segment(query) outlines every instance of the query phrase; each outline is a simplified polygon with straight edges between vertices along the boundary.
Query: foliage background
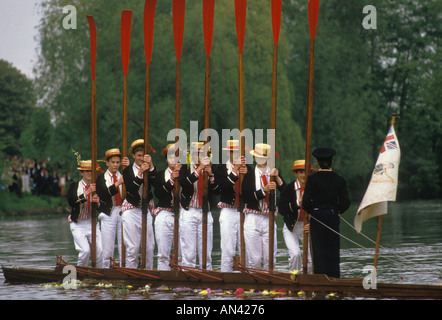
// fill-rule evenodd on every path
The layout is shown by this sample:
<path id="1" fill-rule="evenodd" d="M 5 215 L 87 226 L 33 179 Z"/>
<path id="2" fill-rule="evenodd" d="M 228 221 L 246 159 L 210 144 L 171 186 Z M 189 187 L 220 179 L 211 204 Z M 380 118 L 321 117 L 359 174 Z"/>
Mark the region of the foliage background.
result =
<path id="1" fill-rule="evenodd" d="M 438 1 L 327 0 L 321 2 L 315 48 L 314 110 L 313 123 L 313 148 L 326 145 L 334 147 L 337 151 L 333 168 L 346 178 L 353 199 L 360 199 L 365 191 L 375 162 L 389 126 L 392 112 L 401 114 L 395 125 L 402 152 L 398 197 L 404 199 L 442 197 L 442 77 L 440 52 L 442 3 Z M 98 155 L 113 147 L 121 147 L 123 80 L 120 45 L 120 22 L 122 9 L 133 9 L 132 33 L 128 82 L 128 143 L 143 136 L 145 63 L 143 39 L 143 17 L 144 1 L 86 0 L 43 0 L 39 6 L 44 15 L 38 27 L 40 47 L 39 58 L 35 65 L 36 81 L 28 80 L 8 62 L 0 61 L 0 96 L 1 126 L 0 155 L 4 157 L 14 155 L 39 159 L 49 157 L 65 171 L 75 171 L 77 161 L 71 149 L 78 151 L 84 159 L 90 157 L 90 56 L 88 24 L 85 15 L 92 14 L 97 24 L 98 44 L 96 73 L 98 121 Z M 283 1 L 283 15 L 278 57 L 277 134 L 278 167 L 288 181 L 292 179 L 290 169 L 295 159 L 304 158 L 304 140 L 309 44 L 307 0 Z M 271 80 L 273 52 L 270 7 L 270 0 L 249 0 L 248 5 L 244 51 L 245 109 L 245 128 L 266 129 L 270 127 Z M 213 44 L 211 58 L 210 127 L 217 130 L 238 128 L 238 56 L 233 1 L 216 1 Z M 157 1 L 151 74 L 151 103 L 150 142 L 158 152 L 165 146 L 167 132 L 174 127 L 176 61 L 172 34 L 172 1 Z M 181 71 L 181 127 L 189 133 L 189 121 L 198 120 L 201 131 L 203 122 L 205 54 L 203 38 L 201 1 L 187 1 Z M 362 26 L 364 5 L 374 5 L 377 10 L 377 29 L 366 30 Z M 74 5 L 77 10 L 77 29 L 64 29 L 61 24 L 66 15 L 61 12 L 66 5 Z M 166 166 L 157 152 L 153 159 L 160 168 Z"/>

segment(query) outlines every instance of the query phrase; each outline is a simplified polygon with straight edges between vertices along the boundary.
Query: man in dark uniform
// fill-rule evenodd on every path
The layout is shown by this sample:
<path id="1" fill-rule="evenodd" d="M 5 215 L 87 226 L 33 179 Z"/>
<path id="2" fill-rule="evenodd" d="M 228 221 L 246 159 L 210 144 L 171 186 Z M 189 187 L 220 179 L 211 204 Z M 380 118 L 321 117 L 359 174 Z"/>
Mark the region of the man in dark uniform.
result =
<path id="1" fill-rule="evenodd" d="M 343 213 L 349 208 L 350 204 L 346 183 L 342 177 L 332 171 L 331 167 L 333 160 L 333 156 L 337 153 L 334 149 L 326 147 L 322 147 L 314 150 L 312 154 L 317 160 L 317 163 L 320 168 L 317 172 L 309 176 L 307 180 L 302 201 L 302 207 L 311 215 L 310 220 L 310 230 L 311 236 L 314 274 L 325 274 L 329 276 L 339 278 L 340 276 L 340 253 L 339 222 L 340 224 L 339 214 Z"/>

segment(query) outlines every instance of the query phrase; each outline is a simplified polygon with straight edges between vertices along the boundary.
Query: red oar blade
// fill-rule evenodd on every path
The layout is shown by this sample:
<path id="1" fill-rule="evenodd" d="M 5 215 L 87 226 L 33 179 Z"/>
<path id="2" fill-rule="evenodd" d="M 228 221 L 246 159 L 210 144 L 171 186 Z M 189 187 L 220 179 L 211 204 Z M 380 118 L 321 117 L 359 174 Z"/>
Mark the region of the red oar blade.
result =
<path id="1" fill-rule="evenodd" d="M 320 0 L 309 0 L 308 5 L 309 26 L 310 30 L 311 40 L 314 40 L 315 38 L 317 26 L 319 10 Z"/>
<path id="2" fill-rule="evenodd" d="M 154 26 L 155 9 L 157 0 L 146 0 L 144 10 L 144 40 L 145 54 L 146 62 L 147 66 L 150 66 L 151 61 L 153 44 Z"/>
<path id="3" fill-rule="evenodd" d="M 235 0 L 235 15 L 236 25 L 237 37 L 239 49 L 239 53 L 242 54 L 243 50 L 245 35 L 246 18 L 247 2 L 246 0 Z"/>
<path id="4" fill-rule="evenodd" d="M 281 24 L 282 1 L 283 0 L 271 0 L 271 7 L 272 21 L 273 37 L 274 45 L 277 45 L 279 41 L 280 28 Z"/>
<path id="5" fill-rule="evenodd" d="M 122 61 L 124 76 L 127 76 L 128 69 L 129 65 L 130 47 L 131 32 L 132 12 L 131 10 L 124 10 L 122 11 L 121 22 L 121 49 Z"/>
<path id="6" fill-rule="evenodd" d="M 180 61 L 181 57 L 183 42 L 184 29 L 185 11 L 185 0 L 173 0 L 173 29 L 174 41 L 176 56 L 177 61 Z"/>
<path id="7" fill-rule="evenodd" d="M 97 40 L 96 25 L 93 16 L 89 15 L 85 16 L 87 17 L 89 25 L 90 35 L 91 58 L 91 72 L 92 80 L 95 80 L 95 75 L 96 55 L 96 46 Z"/>
<path id="8" fill-rule="evenodd" d="M 204 0 L 203 3 L 203 24 L 204 38 L 206 53 L 207 56 L 210 56 L 211 53 L 213 34 L 214 16 L 215 0 Z"/>

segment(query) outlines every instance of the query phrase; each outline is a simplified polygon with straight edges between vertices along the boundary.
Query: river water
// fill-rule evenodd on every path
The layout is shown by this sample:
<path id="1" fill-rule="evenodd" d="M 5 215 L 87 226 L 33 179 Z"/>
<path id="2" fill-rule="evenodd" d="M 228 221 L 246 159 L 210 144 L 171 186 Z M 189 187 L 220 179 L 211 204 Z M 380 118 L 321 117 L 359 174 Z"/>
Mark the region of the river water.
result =
<path id="1" fill-rule="evenodd" d="M 434 284 L 442 284 L 442 200 L 389 203 L 389 212 L 383 220 L 380 255 L 377 273 L 378 282 Z M 53 268 L 56 261 L 56 255 L 62 255 L 66 262 L 75 264 L 77 256 L 66 216 L 49 214 L 41 216 L 6 218 L 0 221 L 0 265 L 42 268 Z M 32 299 L 45 300 L 115 300 L 200 299 L 306 299 L 302 297 L 267 294 L 252 292 L 246 296 L 237 297 L 230 292 L 209 291 L 208 293 L 184 288 L 151 290 L 119 287 L 108 288 L 98 287 L 82 287 L 69 290 L 54 284 L 7 284 L 1 272 L 0 277 L 0 300 L 28 300 Z M 365 277 L 364 266 L 373 264 L 374 244 L 371 239 L 376 239 L 377 225 L 377 217 L 364 222 L 362 232 L 368 239 L 358 234 L 346 222 L 341 222 L 341 277 Z M 276 270 L 287 271 L 287 263 L 288 255 L 282 235 L 282 218 L 278 216 L 278 245 Z M 218 270 L 220 263 L 219 234 L 218 214 L 214 212 L 214 238 L 213 261 L 214 269 Z M 342 217 L 352 225 L 357 206 L 353 206 Z"/>

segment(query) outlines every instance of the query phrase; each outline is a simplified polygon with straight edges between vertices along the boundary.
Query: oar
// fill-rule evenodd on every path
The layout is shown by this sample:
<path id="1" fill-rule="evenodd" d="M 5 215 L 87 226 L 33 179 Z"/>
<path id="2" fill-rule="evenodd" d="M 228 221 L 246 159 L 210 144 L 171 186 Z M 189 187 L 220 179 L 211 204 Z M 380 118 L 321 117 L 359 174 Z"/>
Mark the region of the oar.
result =
<path id="1" fill-rule="evenodd" d="M 179 158 L 179 139 L 180 117 L 180 62 L 182 50 L 184 30 L 185 8 L 185 0 L 173 0 L 173 27 L 174 43 L 177 62 L 176 67 L 176 90 L 175 113 L 175 121 L 176 135 L 175 139 L 176 151 L 176 157 Z M 174 186 L 173 207 L 174 205 L 174 263 L 178 264 L 178 254 L 179 232 L 179 222 L 180 200 L 180 194 L 179 190 L 180 188 L 178 179 L 176 179 Z"/>
<path id="2" fill-rule="evenodd" d="M 245 34 L 247 0 L 235 0 L 235 14 L 237 38 L 239 50 L 239 61 L 238 84 L 238 93 L 239 115 L 240 146 L 241 156 L 245 157 L 245 138 L 243 134 L 244 128 L 244 87 L 243 64 L 243 50 Z M 244 203 L 241 195 L 240 200 L 240 227 L 241 249 L 241 265 L 245 267 L 246 261 L 246 251 L 244 237 L 244 225 L 245 215 L 243 211 L 244 207 Z M 242 185 L 244 174 L 240 173 L 240 177 L 239 181 L 240 187 L 240 194 L 242 194 Z"/>
<path id="3" fill-rule="evenodd" d="M 272 151 L 270 168 L 275 168 L 275 157 L 272 155 L 276 153 L 276 103 L 277 81 L 277 57 L 279 37 L 281 21 L 282 0 L 272 0 L 271 3 L 272 28 L 273 32 L 273 58 L 272 81 L 271 113 L 271 145 L 275 152 Z M 274 190 L 270 191 L 269 216 L 269 270 L 273 270 L 274 266 L 274 223 L 275 218 L 274 214 L 276 209 L 276 194 Z M 271 182 L 276 180 L 272 177 Z"/>
<path id="4" fill-rule="evenodd" d="M 122 134 L 122 156 L 123 158 L 127 156 L 127 76 L 129 64 L 130 48 L 131 27 L 132 15 L 132 10 L 123 10 L 121 18 L 121 51 L 123 71 L 124 78 L 123 91 L 123 111 Z M 124 243 L 124 239 L 122 239 L 122 252 L 121 263 L 124 268 L 125 262 L 126 249 Z M 126 193 L 126 189 L 124 183 L 122 191 L 123 195 L 124 200 Z M 123 229 L 122 231 L 122 238 L 123 236 Z M 123 165 L 123 170 L 125 168 Z"/>
<path id="5" fill-rule="evenodd" d="M 305 160 L 305 169 L 306 177 L 308 177 L 310 173 L 311 162 L 312 136 L 312 127 L 313 105 L 313 89 L 314 67 L 314 42 L 316 33 L 319 10 L 319 4 L 320 0 L 309 0 L 308 7 L 309 24 L 310 34 L 310 46 L 309 59 L 308 82 L 307 110 L 306 115 Z M 308 245 L 309 241 L 308 232 L 304 230 L 303 237 L 303 273 L 307 273 L 308 255 Z M 304 225 L 308 224 L 308 215 L 305 213 L 304 220 Z"/>
<path id="6" fill-rule="evenodd" d="M 205 82 L 204 118 L 204 129 L 209 129 L 209 104 L 210 82 L 210 57 L 212 45 L 213 33 L 214 16 L 215 0 L 205 0 L 203 3 L 203 26 L 206 55 Z M 202 228 L 202 269 L 207 269 L 207 245 L 208 213 L 209 209 L 208 190 L 208 174 L 205 170 L 203 174 L 203 200 L 202 209 L 203 213 Z M 205 150 L 208 151 L 208 139 L 207 132 L 205 132 Z"/>
<path id="7" fill-rule="evenodd" d="M 154 23 L 156 0 L 146 0 L 144 10 L 144 41 L 146 64 L 145 87 L 144 133 L 144 153 L 147 154 L 150 152 L 149 147 L 149 128 L 150 106 L 150 66 L 152 54 Z M 147 230 L 147 215 L 149 202 L 148 195 L 148 172 L 145 172 L 143 185 L 142 200 L 142 262 L 143 268 L 146 264 L 146 252 Z"/>
<path id="8" fill-rule="evenodd" d="M 149 153 L 149 129 L 150 107 L 150 66 L 152 53 L 154 24 L 156 0 L 145 0 L 144 17 L 144 40 L 146 64 L 145 93 L 145 111 L 144 132 L 145 154 Z M 144 174 L 143 193 L 142 220 L 142 242 L 146 246 L 147 230 L 147 224 L 148 198 L 148 174 Z M 145 266 L 146 262 L 146 250 L 144 250 L 142 254 L 142 265 Z"/>
<path id="9" fill-rule="evenodd" d="M 96 108 L 96 90 L 95 75 L 96 53 L 96 41 L 97 43 L 96 25 L 93 16 L 87 15 L 89 25 L 90 37 L 91 59 L 91 77 L 92 81 L 91 96 L 91 146 L 92 176 L 91 183 L 95 183 L 96 177 L 97 149 L 97 131 Z M 97 224 L 96 203 L 92 202 L 92 211 L 91 216 L 92 229 L 91 233 L 92 237 L 92 254 L 91 252 L 92 267 L 96 267 L 96 228 Z"/>

